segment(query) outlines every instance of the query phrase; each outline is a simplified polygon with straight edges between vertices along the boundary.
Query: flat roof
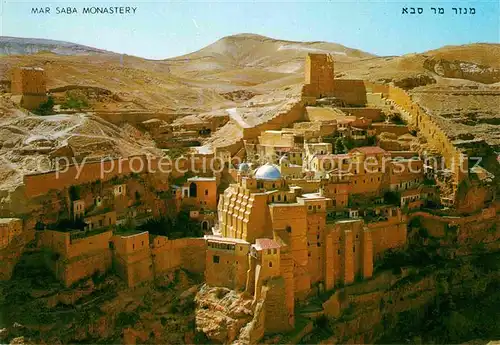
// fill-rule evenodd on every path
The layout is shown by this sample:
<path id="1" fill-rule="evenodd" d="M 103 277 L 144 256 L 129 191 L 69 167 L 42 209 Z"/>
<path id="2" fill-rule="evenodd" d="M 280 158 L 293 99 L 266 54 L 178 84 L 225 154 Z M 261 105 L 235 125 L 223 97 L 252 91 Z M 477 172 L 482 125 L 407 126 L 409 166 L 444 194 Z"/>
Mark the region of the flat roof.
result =
<path id="1" fill-rule="evenodd" d="M 326 199 L 323 195 L 322 197 L 319 193 L 306 193 L 299 196 L 308 199 Z"/>
<path id="2" fill-rule="evenodd" d="M 250 243 L 242 239 L 233 238 L 227 237 L 218 236 L 214 235 L 205 235 L 204 237 L 206 240 L 218 242 L 236 244 L 234 243 L 241 244 L 250 244 Z"/>
<path id="3" fill-rule="evenodd" d="M 139 231 L 131 229 L 132 230 L 126 230 L 122 233 L 118 232 L 116 232 L 113 234 L 122 238 L 126 238 L 133 237 L 138 235 L 147 234 L 150 232 L 146 231 Z"/>
<path id="4" fill-rule="evenodd" d="M 188 178 L 187 181 L 191 182 L 196 181 L 216 181 L 216 177 L 199 177 L 195 176 L 197 177 Z"/>
<path id="5" fill-rule="evenodd" d="M 19 221 L 22 219 L 16 218 L 0 218 L 0 224 L 7 224 L 14 221 Z"/>

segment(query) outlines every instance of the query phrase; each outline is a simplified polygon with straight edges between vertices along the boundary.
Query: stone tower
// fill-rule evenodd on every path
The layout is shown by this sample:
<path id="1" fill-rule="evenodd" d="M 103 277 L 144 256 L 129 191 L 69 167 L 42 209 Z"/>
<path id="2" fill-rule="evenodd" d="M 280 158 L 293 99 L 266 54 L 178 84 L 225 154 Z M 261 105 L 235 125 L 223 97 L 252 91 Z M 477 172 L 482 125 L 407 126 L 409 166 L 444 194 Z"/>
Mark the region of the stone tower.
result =
<path id="1" fill-rule="evenodd" d="M 14 69 L 12 77 L 11 90 L 13 97 L 18 99 L 20 105 L 25 108 L 31 110 L 38 108 L 40 104 L 47 101 L 46 88 L 46 75 L 44 69 L 35 67 L 23 67 Z"/>
<path id="2" fill-rule="evenodd" d="M 334 92 L 334 61 L 332 55 L 328 54 L 321 54 L 309 53 L 306 58 L 305 67 L 305 92 L 307 96 L 312 96 L 320 98 L 327 96 L 332 96 Z"/>

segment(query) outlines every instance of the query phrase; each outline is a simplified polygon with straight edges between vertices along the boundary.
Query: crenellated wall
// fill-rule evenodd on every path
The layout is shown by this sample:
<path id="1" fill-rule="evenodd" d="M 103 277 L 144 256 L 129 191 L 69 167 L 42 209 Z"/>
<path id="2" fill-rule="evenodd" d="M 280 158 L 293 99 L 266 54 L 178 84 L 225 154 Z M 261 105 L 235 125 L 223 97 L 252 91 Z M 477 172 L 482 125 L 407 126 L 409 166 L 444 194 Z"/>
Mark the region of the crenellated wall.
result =
<path id="1" fill-rule="evenodd" d="M 418 128 L 421 135 L 426 138 L 428 146 L 440 153 L 443 157 L 446 167 L 452 171 L 454 176 L 454 190 L 468 176 L 468 162 L 467 157 L 462 154 L 460 150 L 453 145 L 452 141 L 445 132 L 442 124 L 437 121 L 430 115 L 419 105 L 412 100 L 411 96 L 403 89 L 393 86 L 387 86 L 387 91 L 384 92 L 385 96 L 394 102 L 397 107 L 402 110 L 401 114 L 404 120 L 410 125 Z"/>

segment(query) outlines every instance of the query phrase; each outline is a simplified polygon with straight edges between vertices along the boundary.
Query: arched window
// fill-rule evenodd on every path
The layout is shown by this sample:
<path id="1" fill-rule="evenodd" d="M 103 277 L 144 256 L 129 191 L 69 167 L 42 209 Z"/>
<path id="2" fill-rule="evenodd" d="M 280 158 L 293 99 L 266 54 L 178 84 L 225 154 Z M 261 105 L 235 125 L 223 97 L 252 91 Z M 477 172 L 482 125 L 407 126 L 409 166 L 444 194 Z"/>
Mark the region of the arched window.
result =
<path id="1" fill-rule="evenodd" d="M 196 197 L 197 195 L 197 187 L 196 183 L 192 182 L 189 187 L 189 193 L 190 197 Z"/>

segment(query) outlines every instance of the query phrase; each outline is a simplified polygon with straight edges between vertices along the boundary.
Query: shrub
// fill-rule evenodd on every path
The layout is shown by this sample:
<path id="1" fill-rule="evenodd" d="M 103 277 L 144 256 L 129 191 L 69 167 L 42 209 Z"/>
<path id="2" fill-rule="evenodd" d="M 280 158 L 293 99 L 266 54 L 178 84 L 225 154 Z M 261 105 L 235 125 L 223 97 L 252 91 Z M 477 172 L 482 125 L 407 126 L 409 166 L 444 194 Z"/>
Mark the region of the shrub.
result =
<path id="1" fill-rule="evenodd" d="M 116 325 L 120 327 L 124 328 L 128 326 L 133 326 L 139 319 L 139 315 L 136 314 L 138 313 L 132 312 L 120 312 L 117 317 L 116 321 Z"/>
<path id="2" fill-rule="evenodd" d="M 87 108 L 89 106 L 87 98 L 84 94 L 75 90 L 73 91 L 67 91 L 66 94 L 66 100 L 61 106 L 62 109 L 78 109 L 76 110 Z"/>
<path id="3" fill-rule="evenodd" d="M 391 118 L 391 122 L 393 122 L 395 124 L 404 124 L 404 122 L 400 114 L 398 113 L 394 114 Z"/>
<path id="4" fill-rule="evenodd" d="M 342 140 L 342 138 L 337 138 L 335 142 L 335 153 L 337 154 L 341 154 L 346 153 L 346 148 Z"/>
<path id="5" fill-rule="evenodd" d="M 46 102 L 40 104 L 38 108 L 34 112 L 39 115 L 49 115 L 53 113 L 53 108 L 55 104 L 52 96 L 49 96 Z"/>

